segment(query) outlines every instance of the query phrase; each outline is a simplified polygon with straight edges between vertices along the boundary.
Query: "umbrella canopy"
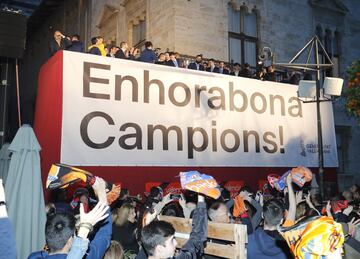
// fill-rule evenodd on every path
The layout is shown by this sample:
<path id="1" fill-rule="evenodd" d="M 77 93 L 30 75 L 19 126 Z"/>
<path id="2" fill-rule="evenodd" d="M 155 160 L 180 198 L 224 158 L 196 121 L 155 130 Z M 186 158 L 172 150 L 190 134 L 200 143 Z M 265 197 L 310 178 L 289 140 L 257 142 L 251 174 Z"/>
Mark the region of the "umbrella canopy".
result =
<path id="1" fill-rule="evenodd" d="M 18 258 L 27 258 L 30 253 L 42 249 L 45 243 L 45 229 L 46 217 L 44 199 L 41 179 L 40 162 L 40 157 L 39 152 L 41 148 L 31 127 L 27 125 L 23 125 L 18 131 L 9 148 L 12 153 L 5 190 L 7 200 L 9 217 L 14 226 L 15 236 L 17 248 L 17 254 Z"/>
<path id="2" fill-rule="evenodd" d="M 9 145 L 10 145 L 9 143 L 5 143 L 0 150 L 0 179 L 3 179 L 4 186 L 6 184 L 6 180 L 7 178 L 10 161 L 11 155 L 10 157 L 11 152 L 8 149 Z"/>

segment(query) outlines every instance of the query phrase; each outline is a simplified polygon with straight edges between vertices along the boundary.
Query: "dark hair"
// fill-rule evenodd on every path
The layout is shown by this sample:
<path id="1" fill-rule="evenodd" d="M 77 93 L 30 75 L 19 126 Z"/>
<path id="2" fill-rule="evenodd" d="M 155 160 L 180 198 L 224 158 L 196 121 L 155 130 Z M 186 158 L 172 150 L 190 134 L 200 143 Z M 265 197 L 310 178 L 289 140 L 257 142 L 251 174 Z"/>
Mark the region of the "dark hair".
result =
<path id="1" fill-rule="evenodd" d="M 77 38 L 75 39 L 80 40 L 80 36 L 77 34 L 75 34 L 70 37 L 72 38 Z"/>
<path id="2" fill-rule="evenodd" d="M 234 66 L 240 66 L 240 67 L 242 66 L 238 63 L 234 63 Z"/>
<path id="3" fill-rule="evenodd" d="M 226 200 L 230 200 L 231 196 L 231 195 L 230 191 L 225 188 L 223 188 L 221 192 L 221 198 L 226 201 Z"/>
<path id="4" fill-rule="evenodd" d="M 93 37 L 92 39 L 91 37 L 91 44 L 94 45 L 95 45 L 97 41 L 97 37 Z"/>
<path id="5" fill-rule="evenodd" d="M 308 72 L 305 72 L 303 79 L 304 80 L 313 80 L 312 74 Z"/>
<path id="6" fill-rule="evenodd" d="M 266 225 L 272 226 L 276 226 L 280 224 L 284 216 L 284 208 L 283 204 L 280 200 L 274 199 L 268 201 L 264 204 L 263 209 L 264 221 Z"/>
<path id="7" fill-rule="evenodd" d="M 145 43 L 145 47 L 148 48 L 152 47 L 153 45 L 151 41 L 146 41 Z"/>
<path id="8" fill-rule="evenodd" d="M 149 256 L 150 256 L 154 255 L 154 251 L 157 245 L 164 245 L 167 238 L 173 235 L 174 235 L 175 231 L 174 227 L 169 223 L 164 221 L 153 221 L 142 229 L 141 234 L 141 240 L 143 247 L 146 251 Z"/>
<path id="9" fill-rule="evenodd" d="M 212 58 L 211 58 L 207 61 L 211 62 L 210 61 L 214 62 L 216 61 Z"/>
<path id="10" fill-rule="evenodd" d="M 68 213 L 60 213 L 48 218 L 46 224 L 45 228 L 46 242 L 49 248 L 50 252 L 55 252 L 61 250 L 66 244 L 69 238 L 73 236 L 75 229 L 75 217 Z"/>
<path id="11" fill-rule="evenodd" d="M 120 48 L 121 48 L 127 44 L 127 43 L 123 41 L 123 42 L 120 43 Z"/>

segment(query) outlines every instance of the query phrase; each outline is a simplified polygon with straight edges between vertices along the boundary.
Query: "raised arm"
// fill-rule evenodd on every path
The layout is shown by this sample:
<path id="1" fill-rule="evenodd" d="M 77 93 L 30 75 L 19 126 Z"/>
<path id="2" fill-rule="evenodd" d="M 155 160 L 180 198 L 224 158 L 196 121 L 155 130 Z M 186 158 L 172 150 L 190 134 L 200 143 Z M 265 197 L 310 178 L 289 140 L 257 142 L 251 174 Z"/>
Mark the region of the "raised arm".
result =
<path id="1" fill-rule="evenodd" d="M 176 257 L 177 259 L 192 258 L 197 258 L 203 254 L 204 248 L 204 244 L 207 239 L 207 230 L 208 222 L 206 205 L 204 196 L 198 193 L 198 203 L 193 215 L 192 228 L 189 239 L 181 249 L 179 253 Z"/>

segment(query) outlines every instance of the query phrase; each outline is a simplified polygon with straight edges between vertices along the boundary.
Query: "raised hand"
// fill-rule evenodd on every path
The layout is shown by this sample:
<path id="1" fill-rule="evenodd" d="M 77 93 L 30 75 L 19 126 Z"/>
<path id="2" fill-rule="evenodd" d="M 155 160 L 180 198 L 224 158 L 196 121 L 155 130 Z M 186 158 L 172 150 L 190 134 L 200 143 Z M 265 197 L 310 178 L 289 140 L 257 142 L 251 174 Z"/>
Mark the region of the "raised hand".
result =
<path id="1" fill-rule="evenodd" d="M 353 237 L 355 233 L 356 227 L 360 225 L 360 219 L 359 219 L 355 221 L 355 218 L 351 218 L 353 219 L 349 222 L 348 223 L 349 231 L 349 235 L 351 235 Z"/>
<path id="2" fill-rule="evenodd" d="M 79 227 L 78 236 L 82 238 L 86 238 L 89 232 L 91 232 L 93 227 L 99 222 L 109 216 L 109 208 L 107 204 L 107 203 L 98 202 L 94 208 L 88 213 L 85 213 L 83 204 L 81 202 L 80 205 L 80 222 Z"/>

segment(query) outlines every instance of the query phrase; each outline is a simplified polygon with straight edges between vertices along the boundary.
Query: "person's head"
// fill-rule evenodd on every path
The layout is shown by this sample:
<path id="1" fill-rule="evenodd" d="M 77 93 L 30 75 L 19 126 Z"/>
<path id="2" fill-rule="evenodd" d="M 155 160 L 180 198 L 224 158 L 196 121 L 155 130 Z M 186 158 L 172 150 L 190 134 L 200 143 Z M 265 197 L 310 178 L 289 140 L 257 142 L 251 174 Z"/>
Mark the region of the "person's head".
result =
<path id="1" fill-rule="evenodd" d="M 174 52 L 169 52 L 169 54 L 170 60 L 174 60 L 172 61 L 176 60 L 176 56 Z"/>
<path id="2" fill-rule="evenodd" d="M 222 61 L 219 62 L 219 67 L 222 68 L 226 67 L 225 66 L 225 63 Z"/>
<path id="3" fill-rule="evenodd" d="M 234 70 L 236 71 L 240 71 L 241 69 L 241 65 L 239 63 L 235 63 L 234 66 Z"/>
<path id="4" fill-rule="evenodd" d="M 209 207 L 208 211 L 208 215 L 211 221 L 213 221 L 219 223 L 230 223 L 230 218 L 231 216 L 229 210 L 224 202 L 215 202 Z"/>
<path id="5" fill-rule="evenodd" d="M 71 41 L 79 41 L 80 40 L 80 36 L 77 34 L 75 34 L 71 36 Z"/>
<path id="6" fill-rule="evenodd" d="M 45 230 L 46 242 L 48 246 L 51 253 L 55 253 L 59 251 L 66 253 L 70 250 L 75 229 L 75 218 L 73 215 L 66 213 L 60 213 L 48 218 L 46 223 Z"/>
<path id="7" fill-rule="evenodd" d="M 119 49 L 117 46 L 111 46 L 110 49 L 110 54 L 111 54 L 115 55 L 116 53 Z"/>
<path id="8" fill-rule="evenodd" d="M 174 227 L 170 223 L 163 221 L 153 221 L 142 229 L 141 234 L 141 240 L 143 247 L 148 255 L 148 256 L 152 256 L 156 258 L 169 258 L 174 256 L 177 243 L 174 237 L 175 231 Z"/>
<path id="9" fill-rule="evenodd" d="M 122 42 L 120 43 L 120 47 L 123 51 L 124 50 L 128 49 L 128 44 L 126 42 Z"/>
<path id="10" fill-rule="evenodd" d="M 244 69 L 250 69 L 250 64 L 249 63 L 245 63 L 244 65 Z"/>
<path id="11" fill-rule="evenodd" d="M 104 256 L 103 259 L 123 259 L 124 257 L 124 252 L 123 248 L 119 242 L 115 240 L 111 240 L 111 243 Z"/>
<path id="12" fill-rule="evenodd" d="M 150 200 L 153 202 L 158 203 L 156 202 L 162 201 L 163 197 L 163 191 L 161 187 L 159 186 L 153 186 L 152 188 L 151 186 L 150 192 L 148 198 Z"/>
<path id="13" fill-rule="evenodd" d="M 91 44 L 94 45 L 97 43 L 97 37 L 92 37 L 91 40 Z"/>
<path id="14" fill-rule="evenodd" d="M 202 61 L 202 55 L 200 54 L 201 55 L 197 55 L 195 60 L 197 64 L 198 63 L 201 63 Z"/>
<path id="15" fill-rule="evenodd" d="M 274 230 L 279 226 L 282 224 L 284 216 L 284 207 L 280 200 L 273 199 L 266 202 L 263 207 L 264 226 L 264 230 L 265 228 L 269 230 Z"/>
<path id="16" fill-rule="evenodd" d="M 126 203 L 121 206 L 121 207 L 116 209 L 114 213 L 114 220 L 113 220 L 115 225 L 120 226 L 124 225 L 125 223 L 129 221 L 129 222 L 134 223 L 136 219 L 136 215 L 134 206 L 133 205 L 129 203 Z"/>
<path id="17" fill-rule="evenodd" d="M 169 61 L 170 59 L 170 57 L 169 52 L 165 52 L 165 61 Z"/>
<path id="18" fill-rule="evenodd" d="M 177 59 L 180 57 L 180 54 L 177 52 L 174 52 L 176 60 Z"/>
<path id="19" fill-rule="evenodd" d="M 231 195 L 230 191 L 225 188 L 224 187 L 221 191 L 221 197 L 223 201 L 227 201 L 230 200 L 231 196 Z"/>
<path id="20" fill-rule="evenodd" d="M 342 194 L 345 199 L 350 202 L 351 201 L 353 200 L 353 193 L 349 191 L 344 191 Z"/>
<path id="21" fill-rule="evenodd" d="M 209 66 L 211 67 L 215 66 L 215 60 L 213 58 L 209 59 L 208 63 L 209 61 Z"/>
<path id="22" fill-rule="evenodd" d="M 158 57 L 158 61 L 162 61 L 161 62 L 165 61 L 165 53 L 160 53 Z"/>
<path id="23" fill-rule="evenodd" d="M 360 191 L 359 186 L 356 184 L 355 184 L 351 186 L 349 190 L 353 193 L 358 192 Z"/>
<path id="24" fill-rule="evenodd" d="M 97 36 L 96 39 L 96 45 L 99 45 L 104 43 L 104 38 L 101 36 Z"/>
<path id="25" fill-rule="evenodd" d="M 62 37 L 62 33 L 58 30 L 57 29 L 54 33 L 54 38 L 56 41 L 60 41 Z"/>
<path id="26" fill-rule="evenodd" d="M 154 48 L 153 47 L 153 46 L 152 42 L 148 41 L 146 41 L 145 44 L 145 48 L 150 49 Z"/>

